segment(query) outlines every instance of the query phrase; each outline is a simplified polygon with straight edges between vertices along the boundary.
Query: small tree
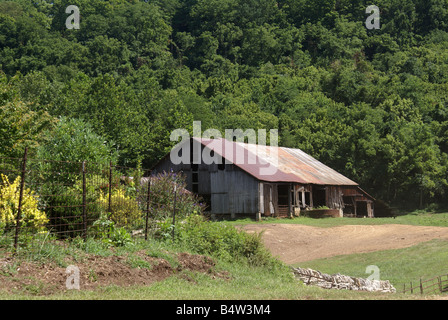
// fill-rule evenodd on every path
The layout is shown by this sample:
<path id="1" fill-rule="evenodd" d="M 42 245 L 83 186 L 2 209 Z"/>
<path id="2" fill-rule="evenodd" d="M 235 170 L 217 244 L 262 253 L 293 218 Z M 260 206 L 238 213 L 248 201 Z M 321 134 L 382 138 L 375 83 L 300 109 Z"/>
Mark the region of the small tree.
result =
<path id="1" fill-rule="evenodd" d="M 94 213 L 99 214 L 99 209 L 97 204 L 100 194 L 95 188 L 97 184 L 102 185 L 107 178 L 110 161 L 115 161 L 117 157 L 103 137 L 95 133 L 91 125 L 83 120 L 75 119 L 61 118 L 54 129 L 47 132 L 48 139 L 46 144 L 39 147 L 37 153 L 39 161 L 30 163 L 30 166 L 35 165 L 34 172 L 39 172 L 34 177 L 39 194 L 48 195 L 41 199 L 50 218 L 56 218 L 59 224 L 54 227 L 58 233 L 64 236 L 70 235 L 75 236 L 83 232 L 83 208 L 82 187 L 83 173 L 87 180 L 86 184 L 87 188 L 86 193 L 87 211 L 90 216 Z M 83 165 L 82 161 L 86 161 L 86 166 Z M 90 225 L 91 218 L 87 221 Z"/>

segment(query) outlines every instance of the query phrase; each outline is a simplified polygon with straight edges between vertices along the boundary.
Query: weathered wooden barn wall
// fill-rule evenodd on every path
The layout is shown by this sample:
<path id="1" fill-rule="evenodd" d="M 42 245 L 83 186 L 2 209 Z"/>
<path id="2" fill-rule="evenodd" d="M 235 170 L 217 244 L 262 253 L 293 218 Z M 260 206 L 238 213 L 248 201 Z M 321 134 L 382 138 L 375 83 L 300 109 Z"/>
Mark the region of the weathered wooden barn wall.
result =
<path id="1" fill-rule="evenodd" d="M 229 215 L 232 217 L 248 216 L 253 217 L 259 211 L 258 192 L 258 180 L 236 166 L 232 164 L 225 164 L 225 166 L 220 166 L 216 164 L 209 165 L 202 162 L 196 166 L 189 164 L 174 165 L 171 161 L 169 155 L 158 163 L 153 169 L 154 173 L 171 172 L 182 172 L 186 178 L 187 185 L 187 189 L 209 199 L 211 207 L 209 209 L 210 213 L 216 215 Z M 196 190 L 192 187 L 195 181 L 197 185 Z"/>
<path id="2" fill-rule="evenodd" d="M 218 170 L 214 172 L 210 172 L 211 194 L 211 214 L 229 214 L 233 217 L 240 216 L 252 216 L 259 211 L 258 194 L 258 182 L 255 178 L 233 165 L 226 165 L 225 170 Z"/>
<path id="3" fill-rule="evenodd" d="M 374 199 L 366 195 L 366 193 L 358 187 L 354 187 L 342 186 L 341 189 L 343 194 L 344 204 L 344 216 L 361 216 L 374 217 Z M 365 206 L 365 210 L 360 210 L 361 205 Z"/>
<path id="4" fill-rule="evenodd" d="M 326 198 L 327 196 L 326 202 L 328 203 L 325 205 L 331 209 L 342 209 L 344 208 L 343 195 L 343 191 L 341 187 L 339 186 L 327 186 L 326 189 Z"/>
<path id="5" fill-rule="evenodd" d="M 260 192 L 259 190 L 260 198 L 260 213 L 264 215 L 264 216 L 268 216 L 275 215 L 277 210 L 276 211 L 277 203 L 277 192 L 276 185 L 271 183 L 262 183 L 260 186 Z"/>

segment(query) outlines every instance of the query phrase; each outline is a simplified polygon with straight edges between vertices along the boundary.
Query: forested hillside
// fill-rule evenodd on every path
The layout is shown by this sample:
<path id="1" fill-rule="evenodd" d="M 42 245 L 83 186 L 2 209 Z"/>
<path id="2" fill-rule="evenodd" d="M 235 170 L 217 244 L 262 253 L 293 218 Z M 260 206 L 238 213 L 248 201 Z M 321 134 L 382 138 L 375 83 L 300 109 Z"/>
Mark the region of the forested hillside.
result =
<path id="1" fill-rule="evenodd" d="M 169 138 L 171 131 L 178 128 L 192 129 L 193 120 L 202 121 L 202 129 L 279 129 L 279 145 L 299 148 L 354 180 L 375 197 L 394 205 L 409 205 L 415 208 L 433 203 L 446 204 L 448 168 L 448 0 L 375 0 L 374 4 L 380 8 L 380 30 L 366 28 L 366 9 L 372 1 L 352 0 L 112 0 L 15 0 L 0 2 L 0 157 L 20 157 L 27 145 L 32 156 L 60 160 L 113 160 L 125 165 L 141 162 L 146 168 L 169 151 L 173 143 Z M 77 4 L 81 15 L 79 29 L 68 29 L 66 7 Z"/>

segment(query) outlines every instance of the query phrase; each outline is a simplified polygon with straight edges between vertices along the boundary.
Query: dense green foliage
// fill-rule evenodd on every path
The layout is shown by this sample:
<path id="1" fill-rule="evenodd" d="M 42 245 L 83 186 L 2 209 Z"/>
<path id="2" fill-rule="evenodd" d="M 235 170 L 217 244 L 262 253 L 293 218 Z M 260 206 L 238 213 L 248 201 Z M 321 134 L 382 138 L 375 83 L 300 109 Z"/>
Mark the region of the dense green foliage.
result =
<path id="1" fill-rule="evenodd" d="M 189 216 L 180 223 L 173 225 L 168 220 L 159 223 L 160 229 L 159 233 L 161 239 L 168 240 L 172 240 L 174 234 L 174 240 L 180 245 L 184 246 L 193 252 L 218 258 L 227 261 L 239 262 L 246 261 L 253 266 L 269 266 L 275 268 L 281 265 L 279 261 L 273 258 L 272 254 L 265 248 L 261 239 L 261 234 L 251 234 L 228 225 L 222 222 L 212 222 L 206 219 L 201 215 L 194 214 Z"/>
<path id="2" fill-rule="evenodd" d="M 381 30 L 368 30 L 365 25 L 368 1 L 304 0 L 111 0 L 16 0 L 0 2 L 0 155 L 18 156 L 26 144 L 35 149 L 52 139 L 50 130 L 59 117 L 79 118 L 118 155 L 120 163 L 151 165 L 171 149 L 170 132 L 177 128 L 191 129 L 193 120 L 202 121 L 202 129 L 279 129 L 280 145 L 299 148 L 361 184 L 372 195 L 395 205 L 446 204 L 448 159 L 448 0 L 379 0 L 374 2 L 381 10 Z M 81 13 L 80 29 L 66 29 L 67 5 L 77 5 Z"/>

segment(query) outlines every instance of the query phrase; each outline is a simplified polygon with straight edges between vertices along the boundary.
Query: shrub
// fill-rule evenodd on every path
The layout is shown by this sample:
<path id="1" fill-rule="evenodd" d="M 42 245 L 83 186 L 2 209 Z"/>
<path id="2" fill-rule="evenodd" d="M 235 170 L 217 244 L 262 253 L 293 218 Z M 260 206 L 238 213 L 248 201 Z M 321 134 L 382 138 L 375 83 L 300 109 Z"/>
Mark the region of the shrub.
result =
<path id="1" fill-rule="evenodd" d="M 182 219 L 191 214 L 201 214 L 205 208 L 198 196 L 188 191 L 186 188 L 185 176 L 180 173 L 168 172 L 163 172 L 151 177 L 151 191 L 150 195 L 151 207 L 151 215 L 154 220 L 164 220 L 172 216 L 174 209 L 174 188 L 176 184 L 176 219 Z M 147 191 L 147 183 L 144 187 Z"/>
<path id="2" fill-rule="evenodd" d="M 47 214 L 54 224 L 52 227 L 53 231 L 57 233 L 59 238 L 66 238 L 80 236 L 84 233 L 83 202 L 83 193 L 82 180 L 78 176 L 73 185 L 65 185 L 61 186 L 56 182 L 49 182 L 44 185 L 40 192 L 47 195 L 51 195 L 43 199 Z M 96 218 L 100 216 L 102 208 L 98 201 L 101 192 L 98 188 L 98 181 L 102 181 L 100 176 L 88 176 L 86 180 L 86 202 L 87 226 L 89 227 Z"/>
<path id="3" fill-rule="evenodd" d="M 117 228 L 114 223 L 110 218 L 108 214 L 102 214 L 98 220 L 93 223 L 93 230 L 95 237 L 101 239 L 105 243 L 109 245 L 116 246 L 124 246 L 133 242 L 130 234 L 123 227 Z"/>
<path id="4" fill-rule="evenodd" d="M 82 173 L 84 168 L 87 172 L 87 191 L 86 195 L 88 220 L 88 226 L 92 221 L 92 213 L 100 214 L 100 209 L 98 204 L 99 192 L 97 185 L 106 183 L 104 177 L 110 162 L 116 160 L 118 156 L 102 136 L 96 134 L 89 123 L 80 119 L 59 118 L 55 127 L 45 133 L 47 143 L 40 145 L 37 149 L 37 161 L 30 163 L 31 171 L 38 173 L 35 178 L 37 187 L 36 191 L 42 195 L 41 200 L 50 219 L 55 222 L 53 231 L 57 232 L 59 237 L 74 237 L 83 234 L 82 181 Z M 86 168 L 81 164 L 86 160 Z"/>
<path id="5" fill-rule="evenodd" d="M 17 177 L 13 183 L 10 183 L 8 177 L 2 174 L 1 175 L 2 184 L 0 186 L 0 224 L 6 225 L 15 225 L 17 217 L 19 205 L 20 189 L 20 184 L 21 178 Z M 38 199 L 30 189 L 25 189 L 23 193 L 21 218 L 20 222 L 23 227 L 30 228 L 35 231 L 41 231 L 45 229 L 45 225 L 48 221 L 46 214 L 38 209 Z"/>
<path id="6" fill-rule="evenodd" d="M 261 239 L 261 234 L 249 234 L 232 226 L 227 225 L 222 222 L 212 222 L 206 219 L 201 215 L 192 214 L 175 226 L 175 236 L 177 241 L 192 251 L 201 254 L 213 256 L 228 261 L 246 260 L 250 265 L 262 266 L 272 266 L 278 263 L 264 246 Z M 161 228 L 161 234 L 167 238 L 171 237 L 172 225 L 166 222 L 159 224 Z"/>
<path id="7" fill-rule="evenodd" d="M 135 198 L 126 195 L 126 191 L 121 189 L 112 190 L 111 201 L 110 214 L 110 218 L 114 223 L 118 225 L 123 226 L 135 223 L 142 218 L 142 213 L 139 209 L 138 203 Z M 109 210 L 109 193 L 104 194 L 100 194 L 99 202 L 104 212 Z"/>

